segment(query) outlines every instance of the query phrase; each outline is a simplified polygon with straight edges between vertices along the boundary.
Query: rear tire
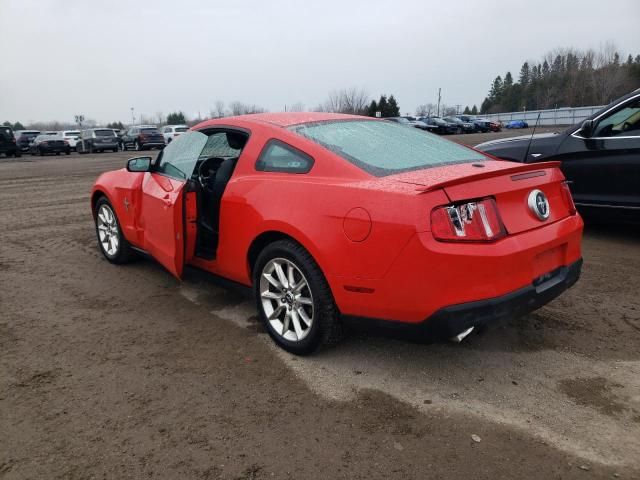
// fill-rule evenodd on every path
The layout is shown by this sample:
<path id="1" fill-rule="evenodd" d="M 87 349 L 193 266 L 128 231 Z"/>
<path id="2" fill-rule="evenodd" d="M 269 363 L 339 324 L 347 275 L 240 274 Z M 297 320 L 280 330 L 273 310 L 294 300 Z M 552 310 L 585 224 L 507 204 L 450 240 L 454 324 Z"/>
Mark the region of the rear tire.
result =
<path id="1" fill-rule="evenodd" d="M 102 196 L 97 200 L 94 210 L 94 219 L 96 227 L 96 233 L 100 250 L 106 259 L 110 262 L 116 264 L 123 264 L 132 261 L 135 257 L 135 252 L 124 236 L 118 219 L 112 206 L 109 202 L 106 197 Z"/>
<path id="2" fill-rule="evenodd" d="M 253 271 L 254 294 L 259 315 L 269 335 L 282 348 L 296 355 L 308 355 L 322 347 L 337 343 L 342 337 L 342 325 L 339 319 L 339 313 L 334 301 L 330 288 L 321 270 L 313 258 L 301 245 L 290 240 L 281 240 L 270 244 L 262 250 L 255 263 Z"/>

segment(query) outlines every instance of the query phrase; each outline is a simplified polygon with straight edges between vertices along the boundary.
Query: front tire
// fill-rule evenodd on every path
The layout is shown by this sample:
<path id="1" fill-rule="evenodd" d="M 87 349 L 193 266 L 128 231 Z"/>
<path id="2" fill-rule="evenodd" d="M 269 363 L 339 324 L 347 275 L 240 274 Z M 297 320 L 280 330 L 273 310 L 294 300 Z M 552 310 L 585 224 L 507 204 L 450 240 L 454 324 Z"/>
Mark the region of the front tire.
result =
<path id="1" fill-rule="evenodd" d="M 94 216 L 99 247 L 105 258 L 110 262 L 116 264 L 122 264 L 130 262 L 136 254 L 122 233 L 121 227 L 113 208 L 107 199 L 104 196 L 99 198 L 95 205 Z"/>
<path id="2" fill-rule="evenodd" d="M 296 355 L 309 355 L 321 347 L 335 343 L 342 337 L 342 326 L 339 320 L 339 315 L 329 286 L 317 263 L 302 246 L 290 240 L 281 240 L 268 245 L 259 255 L 254 265 L 253 274 L 254 293 L 258 312 L 267 331 L 273 340 L 282 348 Z"/>

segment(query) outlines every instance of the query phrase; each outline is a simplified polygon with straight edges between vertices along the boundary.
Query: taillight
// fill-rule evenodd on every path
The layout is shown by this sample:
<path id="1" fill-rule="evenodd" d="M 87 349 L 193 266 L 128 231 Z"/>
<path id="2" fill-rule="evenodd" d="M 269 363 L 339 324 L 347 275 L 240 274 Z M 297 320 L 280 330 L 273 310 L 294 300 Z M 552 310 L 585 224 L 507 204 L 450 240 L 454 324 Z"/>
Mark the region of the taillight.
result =
<path id="1" fill-rule="evenodd" d="M 64 145 L 69 145 L 68 141 L 64 140 L 63 139 Z"/>
<path id="2" fill-rule="evenodd" d="M 577 211 L 573 200 L 568 181 L 564 181 L 561 186 L 562 196 L 565 203 L 568 209 L 570 215 L 576 215 Z"/>
<path id="3" fill-rule="evenodd" d="M 438 207 L 431 212 L 431 230 L 435 239 L 445 241 L 491 242 L 506 236 L 506 230 L 500 218 L 495 200 L 491 197 L 461 204 Z"/>

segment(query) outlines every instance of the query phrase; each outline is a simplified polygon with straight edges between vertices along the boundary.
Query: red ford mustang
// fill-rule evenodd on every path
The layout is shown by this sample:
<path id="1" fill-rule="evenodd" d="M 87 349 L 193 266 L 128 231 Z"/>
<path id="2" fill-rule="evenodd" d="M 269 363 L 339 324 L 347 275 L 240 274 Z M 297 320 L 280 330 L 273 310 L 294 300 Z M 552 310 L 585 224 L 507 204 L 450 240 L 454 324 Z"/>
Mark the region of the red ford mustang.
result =
<path id="1" fill-rule="evenodd" d="M 100 248 L 110 263 L 125 263 L 138 251 L 148 253 L 178 278 L 188 264 L 253 289 L 259 313 L 271 337 L 283 348 L 302 355 L 339 338 L 343 321 L 351 317 L 376 320 L 461 339 L 476 326 L 505 317 L 525 314 L 549 302 L 577 281 L 580 272 L 582 223 L 557 163 L 518 164 L 498 160 L 420 130 L 365 117 L 318 113 L 255 114 L 203 122 L 167 146 L 156 159 L 141 157 L 128 160 L 127 168 L 102 174 L 93 187 L 91 201 Z"/>

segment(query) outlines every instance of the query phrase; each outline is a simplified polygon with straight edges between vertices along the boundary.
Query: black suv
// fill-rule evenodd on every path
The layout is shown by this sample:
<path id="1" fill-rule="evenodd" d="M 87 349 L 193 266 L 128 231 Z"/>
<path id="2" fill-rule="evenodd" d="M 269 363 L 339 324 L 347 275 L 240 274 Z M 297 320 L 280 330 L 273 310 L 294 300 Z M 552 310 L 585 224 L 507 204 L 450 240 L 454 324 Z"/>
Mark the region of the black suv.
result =
<path id="1" fill-rule="evenodd" d="M 157 127 L 151 125 L 147 126 L 130 127 L 122 137 L 121 142 L 121 146 L 123 150 L 127 150 L 130 148 L 137 150 L 144 150 L 155 147 L 161 149 L 165 147 L 165 141 L 164 137 L 160 132 Z"/>
<path id="2" fill-rule="evenodd" d="M 585 213 L 602 214 L 607 218 L 640 221 L 640 88 L 610 104 L 581 123 L 559 133 L 547 133 L 509 138 L 482 143 L 474 148 L 504 159 L 527 163 L 554 160 L 561 161 L 561 169 L 569 181 L 576 205 Z"/>
<path id="3" fill-rule="evenodd" d="M 21 157 L 21 152 L 16 143 L 12 128 L 5 126 L 0 126 L 0 154 L 4 153 L 8 157 Z"/>

